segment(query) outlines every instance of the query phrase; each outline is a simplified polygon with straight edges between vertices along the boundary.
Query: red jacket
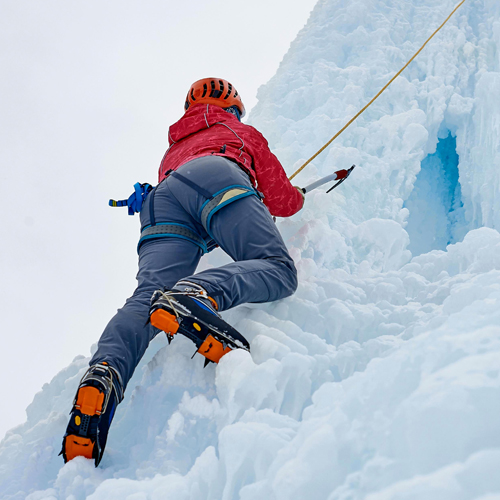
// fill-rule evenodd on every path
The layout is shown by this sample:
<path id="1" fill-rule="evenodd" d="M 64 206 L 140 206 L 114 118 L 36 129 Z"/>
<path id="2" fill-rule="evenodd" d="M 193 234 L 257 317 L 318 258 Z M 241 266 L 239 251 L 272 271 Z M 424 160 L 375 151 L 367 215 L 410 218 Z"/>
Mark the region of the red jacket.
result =
<path id="1" fill-rule="evenodd" d="M 187 162 L 196 158 L 209 155 L 223 156 L 235 161 L 249 174 L 255 186 L 264 196 L 264 202 L 273 216 L 288 217 L 299 211 L 303 205 L 303 196 L 290 183 L 282 166 L 276 156 L 272 154 L 264 137 L 254 128 L 239 122 L 237 118 L 216 105 L 197 104 L 191 107 L 180 120 L 169 128 L 169 148 L 165 154 L 159 169 L 159 183 L 164 179 L 167 170 L 175 170 Z"/>

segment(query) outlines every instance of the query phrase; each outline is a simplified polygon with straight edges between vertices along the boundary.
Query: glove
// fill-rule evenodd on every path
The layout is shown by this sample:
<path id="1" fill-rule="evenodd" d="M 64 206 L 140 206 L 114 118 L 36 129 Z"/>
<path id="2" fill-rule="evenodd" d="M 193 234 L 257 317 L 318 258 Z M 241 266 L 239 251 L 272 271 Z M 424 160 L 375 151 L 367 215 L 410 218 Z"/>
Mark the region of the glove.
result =
<path id="1" fill-rule="evenodd" d="M 140 212 L 143 204 L 148 194 L 152 191 L 153 188 L 154 187 L 147 183 L 141 184 L 137 182 L 134 186 L 134 193 L 126 200 L 114 201 L 116 200 L 110 200 L 109 203 L 110 206 L 128 206 L 128 215 L 133 215 Z"/>

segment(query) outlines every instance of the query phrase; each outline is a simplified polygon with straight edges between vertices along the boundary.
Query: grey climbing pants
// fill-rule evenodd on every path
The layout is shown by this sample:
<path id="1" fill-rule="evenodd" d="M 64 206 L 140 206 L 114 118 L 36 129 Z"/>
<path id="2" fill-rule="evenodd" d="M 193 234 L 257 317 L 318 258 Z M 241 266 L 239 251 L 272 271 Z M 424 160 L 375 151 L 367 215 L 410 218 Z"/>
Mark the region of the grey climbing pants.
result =
<path id="1" fill-rule="evenodd" d="M 180 280 L 185 279 L 200 284 L 217 303 L 221 312 L 246 302 L 258 303 L 278 300 L 291 295 L 297 288 L 297 276 L 294 264 L 267 208 L 255 194 L 232 201 L 211 215 L 207 229 L 202 223 L 201 213 L 210 196 L 232 186 L 241 186 L 253 189 L 247 174 L 233 162 L 217 155 L 194 159 L 182 166 L 158 185 L 145 201 L 141 214 L 141 230 L 155 224 L 172 224 L 194 232 L 204 239 L 212 238 L 235 262 L 220 267 L 210 269 L 194 274 L 203 252 L 202 248 L 190 239 L 174 235 L 148 239 L 142 242 L 139 248 L 139 270 L 137 276 L 138 285 L 133 294 L 107 325 L 99 341 L 97 351 L 89 364 L 105 361 L 118 370 L 125 388 L 148 345 L 159 331 L 147 323 L 151 295 L 155 290 L 165 287 L 171 288 Z"/>

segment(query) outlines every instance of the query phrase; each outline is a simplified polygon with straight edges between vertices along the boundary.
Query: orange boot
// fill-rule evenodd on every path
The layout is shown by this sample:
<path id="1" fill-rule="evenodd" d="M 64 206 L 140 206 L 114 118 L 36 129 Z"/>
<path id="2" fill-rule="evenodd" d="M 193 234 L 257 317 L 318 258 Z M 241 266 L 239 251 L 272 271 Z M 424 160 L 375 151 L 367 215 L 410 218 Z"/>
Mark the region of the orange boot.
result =
<path id="1" fill-rule="evenodd" d="M 118 404 L 123 398 L 123 391 L 118 372 L 106 363 L 91 366 L 80 382 L 70 415 L 70 420 L 63 441 L 61 453 L 66 463 L 79 455 L 94 460 L 96 468 L 101 460 L 105 447 L 109 428 Z"/>
<path id="2" fill-rule="evenodd" d="M 250 347 L 248 341 L 235 329 L 221 318 L 216 309 L 217 305 L 215 301 L 209 297 L 202 287 L 198 285 L 198 289 L 183 290 L 167 289 L 154 291 L 151 301 L 152 305 L 149 312 L 151 324 L 166 333 L 169 343 L 177 332 L 192 340 L 197 348 L 197 352 L 205 356 L 205 366 L 211 362 L 218 363 L 222 356 L 234 349 L 239 348 L 249 351 Z"/>

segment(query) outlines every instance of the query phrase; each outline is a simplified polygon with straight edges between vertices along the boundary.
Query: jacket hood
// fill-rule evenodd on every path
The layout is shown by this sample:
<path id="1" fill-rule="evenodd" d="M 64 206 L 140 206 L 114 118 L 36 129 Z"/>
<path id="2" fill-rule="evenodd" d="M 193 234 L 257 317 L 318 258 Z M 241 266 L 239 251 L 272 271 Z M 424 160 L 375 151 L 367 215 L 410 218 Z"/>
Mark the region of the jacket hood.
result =
<path id="1" fill-rule="evenodd" d="M 198 104 L 189 108 L 188 110 L 180 120 L 169 127 L 169 144 L 171 145 L 178 142 L 191 135 L 207 128 L 217 123 L 229 123 L 239 122 L 236 116 L 227 112 L 219 106 L 207 104 Z"/>

